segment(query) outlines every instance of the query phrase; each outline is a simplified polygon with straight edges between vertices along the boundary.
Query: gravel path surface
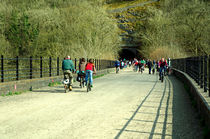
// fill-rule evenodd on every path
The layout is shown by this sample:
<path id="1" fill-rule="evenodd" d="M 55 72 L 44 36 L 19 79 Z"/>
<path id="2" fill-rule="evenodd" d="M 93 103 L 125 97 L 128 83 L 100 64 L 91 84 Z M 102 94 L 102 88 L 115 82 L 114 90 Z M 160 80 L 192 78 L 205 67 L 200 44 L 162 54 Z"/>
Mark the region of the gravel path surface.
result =
<path id="1" fill-rule="evenodd" d="M 201 128 L 195 112 L 191 106 L 190 101 L 181 83 L 173 76 L 165 78 L 164 84 L 160 82 L 157 75 L 150 75 L 146 73 L 142 74 L 133 72 L 127 69 L 126 71 L 121 72 L 117 75 L 112 73 L 101 78 L 95 80 L 93 91 L 86 93 L 86 89 L 82 89 L 75 87 L 73 92 L 69 93 L 63 93 L 64 91 L 63 86 L 51 87 L 47 87 L 20 95 L 7 97 L 0 97 L 0 139 L 85 139 L 110 139 L 117 138 L 128 139 L 161 138 L 175 138 L 173 139 L 186 138 L 192 139 L 202 138 L 201 132 Z M 74 86 L 78 86 L 77 82 Z"/>

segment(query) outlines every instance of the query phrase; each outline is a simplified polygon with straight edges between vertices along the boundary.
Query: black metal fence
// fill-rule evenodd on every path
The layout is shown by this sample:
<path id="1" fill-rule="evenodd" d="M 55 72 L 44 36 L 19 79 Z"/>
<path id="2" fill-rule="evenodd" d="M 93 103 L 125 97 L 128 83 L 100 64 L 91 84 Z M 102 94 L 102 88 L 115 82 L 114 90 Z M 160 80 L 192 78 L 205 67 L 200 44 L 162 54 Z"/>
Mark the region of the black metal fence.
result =
<path id="1" fill-rule="evenodd" d="M 208 92 L 210 97 L 210 63 L 210 55 L 208 56 L 193 57 L 178 59 L 173 59 L 171 62 L 173 68 L 180 70 L 186 73 L 196 81 L 196 83 L 201 87 L 199 88 L 203 88 L 204 92 Z"/>
<path id="2" fill-rule="evenodd" d="M 46 77 L 58 76 L 62 74 L 63 74 L 62 69 L 62 64 L 63 58 L 58 58 L 60 57 L 54 58 L 51 57 L 47 58 L 44 57 L 36 58 L 31 57 L 27 58 L 16 57 L 14 58 L 7 58 L 2 55 L 0 58 L 0 69 L 1 73 L 0 74 L 0 82 L 5 82 L 19 80 L 26 79 L 30 79 Z M 94 60 L 96 70 L 101 70 L 114 67 L 114 61 L 109 60 L 95 59 Z M 80 59 L 75 58 L 71 60 L 74 62 L 75 68 L 76 70 L 79 69 L 79 63 Z"/>

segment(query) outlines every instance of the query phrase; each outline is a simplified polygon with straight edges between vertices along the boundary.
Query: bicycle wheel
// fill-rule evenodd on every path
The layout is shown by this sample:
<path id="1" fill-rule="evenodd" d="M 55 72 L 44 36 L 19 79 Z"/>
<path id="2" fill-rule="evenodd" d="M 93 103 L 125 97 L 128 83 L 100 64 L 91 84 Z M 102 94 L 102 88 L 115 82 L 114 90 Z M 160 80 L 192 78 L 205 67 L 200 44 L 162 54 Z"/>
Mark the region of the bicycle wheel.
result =
<path id="1" fill-rule="evenodd" d="M 84 82 L 85 84 L 84 79 L 84 77 L 82 80 L 82 88 L 84 88 Z"/>
<path id="2" fill-rule="evenodd" d="M 162 74 L 161 74 L 161 81 L 162 83 L 164 79 L 164 75 Z"/>
<path id="3" fill-rule="evenodd" d="M 91 85 L 89 83 L 89 91 L 91 91 Z"/>
<path id="4" fill-rule="evenodd" d="M 87 92 L 89 92 L 89 82 L 87 85 Z"/>
<path id="5" fill-rule="evenodd" d="M 66 84 L 64 86 L 65 93 L 67 93 L 67 90 L 68 88 Z"/>

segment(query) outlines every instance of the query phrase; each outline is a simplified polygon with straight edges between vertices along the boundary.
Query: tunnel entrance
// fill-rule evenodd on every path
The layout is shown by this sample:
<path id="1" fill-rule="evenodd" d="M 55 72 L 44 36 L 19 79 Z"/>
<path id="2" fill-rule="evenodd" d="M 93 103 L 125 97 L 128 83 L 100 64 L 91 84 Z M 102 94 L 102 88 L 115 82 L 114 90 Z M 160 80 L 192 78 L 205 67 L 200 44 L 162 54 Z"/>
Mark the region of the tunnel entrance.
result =
<path id="1" fill-rule="evenodd" d="M 138 54 L 136 49 L 122 49 L 119 53 L 120 58 L 122 59 L 131 60 L 137 57 Z"/>

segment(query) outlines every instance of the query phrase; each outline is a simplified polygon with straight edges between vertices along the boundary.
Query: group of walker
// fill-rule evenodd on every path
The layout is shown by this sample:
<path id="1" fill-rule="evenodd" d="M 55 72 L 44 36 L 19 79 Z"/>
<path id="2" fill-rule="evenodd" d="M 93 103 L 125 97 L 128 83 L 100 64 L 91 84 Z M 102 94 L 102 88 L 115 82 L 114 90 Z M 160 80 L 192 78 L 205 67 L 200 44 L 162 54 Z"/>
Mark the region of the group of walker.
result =
<path id="1" fill-rule="evenodd" d="M 79 63 L 79 70 L 77 71 L 75 70 L 73 62 L 70 57 L 71 56 L 67 56 L 63 61 L 62 64 L 62 68 L 64 75 L 64 84 L 65 92 L 67 92 L 67 90 L 72 91 L 73 77 L 73 73 L 76 73 L 76 71 L 80 80 L 81 80 L 85 78 L 84 83 L 85 81 L 85 86 L 90 85 L 91 89 L 93 86 L 93 74 L 96 74 L 96 70 L 93 59 L 88 59 L 90 60 L 86 62 L 85 58 L 82 58 Z M 80 86 L 82 87 L 83 86 L 83 82 L 80 82 Z M 89 84 L 88 82 L 89 80 Z"/>
<path id="2" fill-rule="evenodd" d="M 169 57 L 166 61 L 165 58 L 161 58 L 158 62 L 158 59 L 157 61 L 153 60 L 153 61 L 150 59 L 146 60 L 142 59 L 139 60 L 135 58 L 133 59 L 135 60 L 131 61 L 123 60 L 126 62 L 123 62 L 129 65 L 129 67 L 132 65 L 134 69 L 135 73 L 136 72 L 144 73 L 143 72 L 147 66 L 149 70 L 149 74 L 153 73 L 154 74 L 156 69 L 157 72 L 159 72 L 159 78 L 160 76 L 159 80 L 161 80 L 162 74 L 163 72 L 164 74 L 165 75 L 170 72 L 170 69 L 171 61 Z M 124 61 L 120 60 L 122 61 L 117 60 L 115 63 L 116 71 L 116 73 L 119 73 L 119 69 L 123 69 L 121 68 L 122 64 L 120 64 Z"/>

